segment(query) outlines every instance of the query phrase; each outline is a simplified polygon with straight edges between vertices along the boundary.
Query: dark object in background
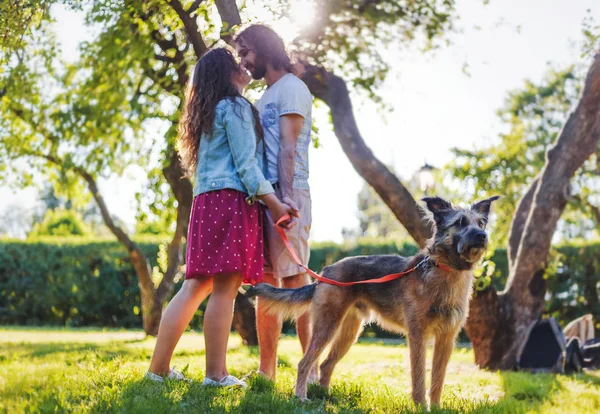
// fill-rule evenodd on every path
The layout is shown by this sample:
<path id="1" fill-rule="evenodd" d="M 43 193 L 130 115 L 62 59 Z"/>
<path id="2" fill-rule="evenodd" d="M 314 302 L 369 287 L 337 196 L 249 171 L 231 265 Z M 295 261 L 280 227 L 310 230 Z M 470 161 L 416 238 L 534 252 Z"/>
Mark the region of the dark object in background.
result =
<path id="1" fill-rule="evenodd" d="M 581 372 L 583 368 L 594 369 L 600 369 L 600 338 L 591 339 L 581 345 L 578 337 L 572 337 L 567 341 L 561 328 L 554 318 L 547 318 L 531 324 L 526 334 L 527 339 L 520 348 L 517 359 L 517 369 L 535 372 L 574 373 Z"/>
<path id="2" fill-rule="evenodd" d="M 582 371 L 584 362 L 579 340 L 576 336 L 568 339 L 566 347 L 565 373 L 576 373 Z"/>
<path id="3" fill-rule="evenodd" d="M 592 369 L 600 369 L 600 338 L 595 338 L 589 340 L 585 342 L 582 348 L 583 364 L 584 367 Z"/>
<path id="4" fill-rule="evenodd" d="M 554 318 L 548 318 L 531 324 L 526 334 L 526 339 L 520 347 L 517 357 L 517 365 L 518 369 L 527 370 L 533 372 L 544 372 L 565 373 L 565 367 L 566 353 L 565 338 L 562 330 Z"/>

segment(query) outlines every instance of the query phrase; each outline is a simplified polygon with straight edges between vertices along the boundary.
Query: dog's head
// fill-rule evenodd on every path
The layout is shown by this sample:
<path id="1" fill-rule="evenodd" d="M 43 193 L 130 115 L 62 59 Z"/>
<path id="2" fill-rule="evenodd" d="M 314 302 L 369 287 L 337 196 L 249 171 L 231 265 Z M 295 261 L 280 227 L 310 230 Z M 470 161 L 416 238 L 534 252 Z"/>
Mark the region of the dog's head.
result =
<path id="1" fill-rule="evenodd" d="M 462 270 L 470 269 L 475 263 L 481 259 L 488 245 L 488 237 L 485 229 L 487 224 L 491 203 L 500 197 L 496 196 L 475 203 L 469 208 L 454 208 L 450 202 L 438 197 L 427 197 L 423 199 L 429 209 L 433 214 L 436 229 L 431 248 L 433 254 L 442 257 L 447 260 L 448 264 L 457 269 Z"/>

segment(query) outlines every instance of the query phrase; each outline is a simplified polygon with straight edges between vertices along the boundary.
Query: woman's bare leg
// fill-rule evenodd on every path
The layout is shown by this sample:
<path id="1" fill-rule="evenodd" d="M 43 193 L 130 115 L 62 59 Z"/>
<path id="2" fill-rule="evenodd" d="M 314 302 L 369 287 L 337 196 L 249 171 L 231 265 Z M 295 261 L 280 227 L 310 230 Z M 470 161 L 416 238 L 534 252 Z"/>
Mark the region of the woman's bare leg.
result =
<path id="1" fill-rule="evenodd" d="M 206 377 L 213 380 L 218 381 L 229 375 L 226 366 L 226 361 L 227 345 L 231 328 L 233 315 L 234 301 L 243 280 L 243 275 L 240 273 L 225 274 L 215 275 L 213 279 L 213 291 L 208 302 L 204 317 L 204 332 L 206 352 Z"/>
<path id="2" fill-rule="evenodd" d="M 213 277 L 207 276 L 196 279 L 189 279 L 185 280 L 181 289 L 169 303 L 162 316 L 156 343 L 149 370 L 151 372 L 160 375 L 167 375 L 170 371 L 170 363 L 175 347 L 199 306 L 210 293 L 212 289 L 213 281 Z"/>

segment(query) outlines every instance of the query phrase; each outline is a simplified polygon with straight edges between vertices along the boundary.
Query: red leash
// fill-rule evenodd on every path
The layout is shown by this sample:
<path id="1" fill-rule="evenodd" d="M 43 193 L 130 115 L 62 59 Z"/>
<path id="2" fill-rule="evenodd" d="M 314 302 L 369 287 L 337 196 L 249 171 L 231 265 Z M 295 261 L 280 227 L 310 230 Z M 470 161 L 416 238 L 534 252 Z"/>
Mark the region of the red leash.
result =
<path id="1" fill-rule="evenodd" d="M 324 277 L 317 274 L 302 263 L 298 257 L 285 233 L 285 230 L 280 225 L 281 223 L 290 219 L 290 215 L 285 215 L 274 225 L 288 251 L 296 263 L 303 268 L 315 279 L 323 283 L 341 286 L 350 286 L 358 284 L 368 284 L 385 283 L 397 279 L 414 271 L 428 261 L 430 257 L 426 257 L 413 267 L 403 272 L 390 274 L 384 276 L 376 279 L 363 280 L 351 282 L 341 282 Z M 449 271 L 452 269 L 444 265 L 440 264 L 439 267 L 444 270 Z"/>

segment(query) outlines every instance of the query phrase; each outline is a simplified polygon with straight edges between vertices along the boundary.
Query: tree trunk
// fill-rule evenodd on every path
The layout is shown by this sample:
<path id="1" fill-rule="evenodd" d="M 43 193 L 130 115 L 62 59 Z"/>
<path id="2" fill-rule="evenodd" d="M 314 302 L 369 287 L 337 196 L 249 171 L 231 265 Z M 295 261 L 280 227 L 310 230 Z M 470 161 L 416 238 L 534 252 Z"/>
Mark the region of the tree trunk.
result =
<path id="1" fill-rule="evenodd" d="M 509 269 L 511 269 L 515 261 L 519 245 L 523 232 L 531 207 L 534 195 L 539 183 L 539 177 L 536 177 L 532 182 L 525 194 L 518 203 L 510 226 L 507 250 Z"/>
<path id="2" fill-rule="evenodd" d="M 235 0 L 216 0 L 215 3 L 222 21 L 223 22 L 220 34 L 221 39 L 227 43 L 231 43 L 233 39 L 232 35 L 234 27 L 241 25 L 241 19 L 237 5 Z"/>
<path id="3" fill-rule="evenodd" d="M 500 338 L 498 337 L 509 332 L 501 326 L 501 322 L 509 318 L 498 315 L 501 309 L 509 310 L 511 308 L 501 306 L 504 297 L 498 294 L 493 287 L 490 287 L 477 293 L 475 297 L 471 300 L 469 315 L 465 329 L 468 336 L 472 343 L 474 351 L 476 364 L 482 367 L 486 367 L 492 369 L 497 369 L 494 363 L 498 358 L 498 354 L 502 349 L 496 345 L 510 340 L 506 338 Z"/>
<path id="4" fill-rule="evenodd" d="M 163 170 L 163 174 L 170 187 L 177 202 L 176 226 L 174 234 L 167 248 L 167 269 L 158 288 L 158 298 L 163 304 L 173 291 L 175 280 L 179 274 L 183 259 L 183 242 L 187 232 L 193 199 L 192 195 L 193 189 L 190 181 L 184 177 L 184 173 L 178 153 L 172 150 L 170 162 Z"/>
<path id="5" fill-rule="evenodd" d="M 481 293 L 471 302 L 469 318 L 467 322 L 467 333 L 473 343 L 477 364 L 492 369 L 511 369 L 515 367 L 518 348 L 523 341 L 525 332 L 529 325 L 541 317 L 543 311 L 546 288 L 544 273 L 553 235 L 558 221 L 568 201 L 570 180 L 586 160 L 597 151 L 600 138 L 600 56 L 596 55 L 587 77 L 581 97 L 576 109 L 569 117 L 552 148 L 548 151 L 546 163 L 533 192 L 531 207 L 527 216 L 505 290 L 499 294 L 491 290 Z M 519 205 L 527 205 L 526 200 Z"/>
<path id="6" fill-rule="evenodd" d="M 412 196 L 396 176 L 382 163 L 376 158 L 360 134 L 353 112 L 351 100 L 345 81 L 341 78 L 327 71 L 323 68 L 304 63 L 297 65 L 298 73 L 307 85 L 314 96 L 324 101 L 330 108 L 335 133 L 341 145 L 343 150 L 355 169 L 375 190 L 389 208 L 407 230 L 420 247 L 424 247 L 425 243 L 432 235 L 432 229 L 428 221 L 424 219 L 425 213 L 418 205 Z"/>
<path id="7" fill-rule="evenodd" d="M 154 336 L 157 335 L 161 316 L 161 307 L 157 306 L 156 295 L 156 291 L 151 276 L 151 267 L 149 261 L 141 251 L 137 245 L 127 234 L 124 230 L 115 224 L 101 195 L 94 177 L 81 167 L 75 167 L 75 171 L 87 182 L 88 187 L 94 198 L 99 208 L 105 224 L 120 242 L 127 248 L 130 259 L 136 273 L 140 290 L 141 300 L 141 308 L 143 327 L 145 334 Z"/>
<path id="8" fill-rule="evenodd" d="M 156 336 L 158 332 L 161 317 L 162 309 L 157 302 L 156 297 L 156 291 L 151 276 L 151 269 L 148 261 L 144 255 L 136 248 L 128 252 L 138 278 L 138 284 L 140 289 L 142 321 L 144 331 L 147 335 Z"/>

